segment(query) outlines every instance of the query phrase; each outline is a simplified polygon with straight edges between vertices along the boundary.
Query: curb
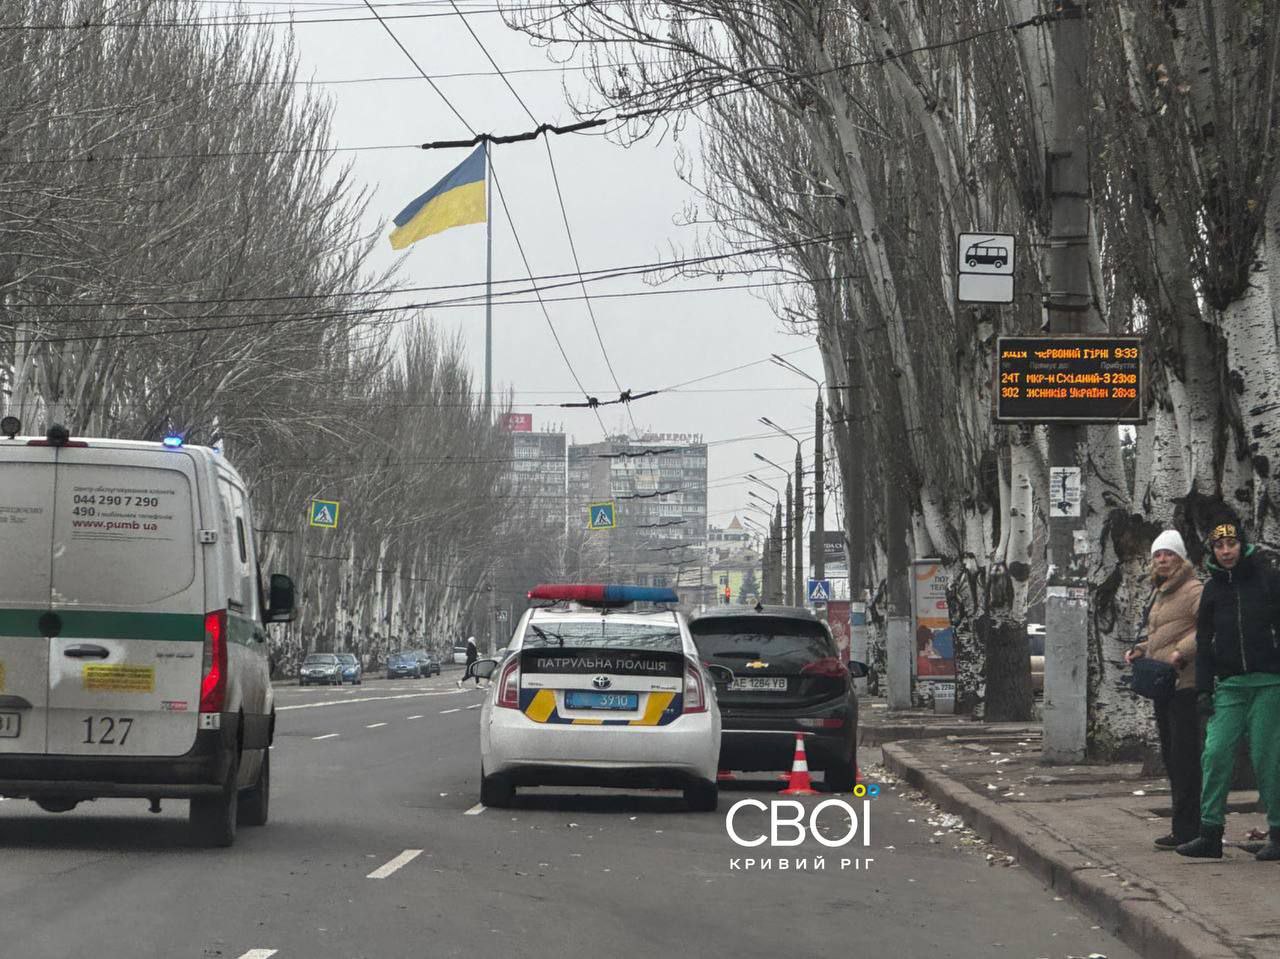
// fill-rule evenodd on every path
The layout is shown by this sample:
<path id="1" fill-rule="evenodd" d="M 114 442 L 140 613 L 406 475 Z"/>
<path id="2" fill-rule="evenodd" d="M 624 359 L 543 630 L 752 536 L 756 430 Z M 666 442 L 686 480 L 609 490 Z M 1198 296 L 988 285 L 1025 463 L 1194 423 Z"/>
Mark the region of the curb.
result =
<path id="1" fill-rule="evenodd" d="M 882 746 L 885 767 L 900 779 L 925 793 L 944 810 L 960 817 L 979 835 L 1015 855 L 1021 865 L 1052 889 L 1070 899 L 1136 951 L 1150 959 L 1222 959 L 1244 955 L 1228 944 L 1224 930 L 1209 926 L 1201 917 L 1191 915 L 1184 903 L 1150 885 L 1145 879 L 1080 848 L 1037 823 L 1033 823 L 1014 811 L 977 794 L 963 784 L 939 772 L 923 768 L 903 746 L 890 743 Z"/>
<path id="2" fill-rule="evenodd" d="M 978 723 L 954 723 L 933 725 L 904 723 L 870 724 L 860 724 L 858 729 L 859 745 L 872 746 L 880 746 L 897 741 L 917 739 L 938 739 L 953 736 L 961 737 L 1024 734 L 1018 730 L 1005 731 L 991 725 Z"/>

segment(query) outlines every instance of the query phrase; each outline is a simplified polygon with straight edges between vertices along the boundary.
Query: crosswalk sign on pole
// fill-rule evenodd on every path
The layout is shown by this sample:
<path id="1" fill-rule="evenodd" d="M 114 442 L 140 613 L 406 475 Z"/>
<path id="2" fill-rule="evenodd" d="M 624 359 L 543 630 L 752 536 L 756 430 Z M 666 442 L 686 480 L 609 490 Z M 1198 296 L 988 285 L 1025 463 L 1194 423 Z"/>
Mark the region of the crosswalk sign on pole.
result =
<path id="1" fill-rule="evenodd" d="M 612 529 L 616 527 L 616 512 L 614 500 L 589 504 L 588 511 L 588 529 L 593 530 Z"/>
<path id="2" fill-rule="evenodd" d="M 336 529 L 338 525 L 338 516 L 340 504 L 336 501 L 312 500 L 310 506 L 310 526 L 331 529 Z"/>
<path id="3" fill-rule="evenodd" d="M 817 605 L 824 604 L 830 600 L 831 594 L 830 580 L 826 579 L 809 579 L 807 592 L 810 603 Z"/>

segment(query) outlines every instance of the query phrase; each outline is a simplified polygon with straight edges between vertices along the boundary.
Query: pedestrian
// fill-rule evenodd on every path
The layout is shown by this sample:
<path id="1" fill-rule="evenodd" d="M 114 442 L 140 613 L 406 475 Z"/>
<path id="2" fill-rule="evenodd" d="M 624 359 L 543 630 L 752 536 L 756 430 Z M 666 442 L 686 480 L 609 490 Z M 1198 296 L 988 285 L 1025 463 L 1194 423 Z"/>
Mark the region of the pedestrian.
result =
<path id="1" fill-rule="evenodd" d="M 476 662 L 478 658 L 478 650 L 476 640 L 474 636 L 469 636 L 466 642 L 465 661 L 467 670 L 471 669 L 472 664 Z M 476 685 L 479 686 L 479 675 L 473 675 Z"/>
<path id="2" fill-rule="evenodd" d="M 1201 721 L 1197 711 L 1194 669 L 1198 612 L 1203 587 L 1187 557 L 1184 541 L 1177 529 L 1160 532 L 1151 545 L 1152 596 L 1144 616 L 1146 638 L 1125 654 L 1127 663 L 1144 657 L 1173 666 L 1177 674 L 1176 688 L 1170 698 L 1153 700 L 1162 758 L 1170 781 L 1173 812 L 1171 833 L 1154 840 L 1157 849 L 1170 850 L 1197 837 L 1200 822 L 1201 760 Z"/>
<path id="3" fill-rule="evenodd" d="M 1213 554 L 1208 563 L 1211 578 L 1203 591 L 1198 618 L 1196 670 L 1197 707 L 1208 720 L 1202 763 L 1201 825 L 1199 837 L 1176 848 L 1180 855 L 1201 858 L 1222 858 L 1226 805 L 1240 738 L 1248 733 L 1251 760 L 1267 815 L 1270 839 L 1255 858 L 1266 861 L 1280 860 L 1280 694 L 1280 643 L 1277 639 L 1277 607 L 1280 602 L 1280 572 L 1256 554 L 1256 547 L 1245 542 L 1244 531 L 1236 521 L 1215 525 L 1208 541 Z"/>

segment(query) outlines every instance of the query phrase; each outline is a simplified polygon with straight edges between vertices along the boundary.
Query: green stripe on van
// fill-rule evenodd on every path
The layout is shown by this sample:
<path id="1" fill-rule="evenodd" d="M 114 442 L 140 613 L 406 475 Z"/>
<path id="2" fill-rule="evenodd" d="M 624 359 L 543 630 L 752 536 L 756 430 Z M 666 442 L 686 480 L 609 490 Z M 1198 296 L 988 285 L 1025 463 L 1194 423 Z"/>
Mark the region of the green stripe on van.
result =
<path id="1" fill-rule="evenodd" d="M 147 613 L 98 611 L 56 610 L 62 621 L 61 638 L 76 639 L 131 639 L 204 642 L 204 616 L 196 614 Z M 40 617 L 50 611 L 41 609 L 0 609 L 0 634 L 10 636 L 38 637 L 42 635 L 38 625 Z"/>

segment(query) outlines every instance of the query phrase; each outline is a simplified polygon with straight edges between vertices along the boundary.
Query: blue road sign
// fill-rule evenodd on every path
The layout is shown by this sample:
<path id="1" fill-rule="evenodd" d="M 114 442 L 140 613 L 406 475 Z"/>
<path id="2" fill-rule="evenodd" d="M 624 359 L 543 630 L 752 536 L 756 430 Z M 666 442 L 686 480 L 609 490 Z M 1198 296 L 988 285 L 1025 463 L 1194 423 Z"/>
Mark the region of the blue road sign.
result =
<path id="1" fill-rule="evenodd" d="M 588 530 L 612 529 L 616 527 L 616 516 L 615 503 L 610 501 L 589 504 L 588 511 Z"/>
<path id="2" fill-rule="evenodd" d="M 831 599 L 831 588 L 829 579 L 811 579 L 808 580 L 807 594 L 809 602 L 815 605 L 825 604 Z"/>
<path id="3" fill-rule="evenodd" d="M 336 501 L 312 500 L 310 506 L 310 526 L 315 527 L 336 529 L 338 525 L 338 516 L 340 504 Z"/>

